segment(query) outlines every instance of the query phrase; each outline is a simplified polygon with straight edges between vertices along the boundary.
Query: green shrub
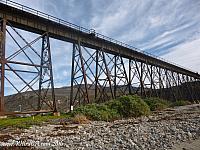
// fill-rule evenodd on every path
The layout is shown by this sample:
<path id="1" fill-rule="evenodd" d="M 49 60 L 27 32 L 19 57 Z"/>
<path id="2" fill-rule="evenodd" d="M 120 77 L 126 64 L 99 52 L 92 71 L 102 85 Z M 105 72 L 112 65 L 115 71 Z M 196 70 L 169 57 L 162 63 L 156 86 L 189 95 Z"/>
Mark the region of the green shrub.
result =
<path id="1" fill-rule="evenodd" d="M 87 116 L 87 118 L 94 120 L 100 120 L 109 121 L 118 119 L 124 117 L 124 118 L 129 117 L 138 117 L 144 115 L 148 115 L 150 112 L 150 110 L 147 104 L 139 97 L 135 95 L 133 96 L 123 96 L 114 100 L 101 104 L 90 104 L 83 106 L 81 106 L 74 110 L 73 115 L 82 114 L 86 116 Z"/>
<path id="2" fill-rule="evenodd" d="M 73 117 L 74 116 L 78 114 L 82 114 L 88 117 L 88 119 L 100 120 L 98 119 L 100 119 L 99 116 L 100 116 L 99 112 L 96 107 L 97 104 L 89 104 L 87 105 L 78 107 L 78 109 L 77 107 L 73 113 Z"/>
<path id="3" fill-rule="evenodd" d="M 184 100 L 179 100 L 174 102 L 173 101 L 172 106 L 182 106 L 191 104 L 191 102 Z"/>
<path id="4" fill-rule="evenodd" d="M 100 116 L 100 120 L 107 121 L 115 120 L 119 118 L 120 116 L 116 110 L 115 109 L 111 109 L 105 104 L 101 104 L 97 106 L 97 108 L 99 112 Z"/>
<path id="5" fill-rule="evenodd" d="M 120 115 L 114 110 L 109 109 L 107 105 L 103 104 L 89 104 L 87 105 L 78 107 L 78 108 L 74 110 L 73 115 L 74 116 L 78 114 L 82 114 L 88 117 L 88 119 L 93 120 L 99 120 L 108 121 L 118 119 Z"/>
<path id="6" fill-rule="evenodd" d="M 123 109 L 123 105 L 122 104 L 119 100 L 115 99 L 110 101 L 109 101 L 106 103 L 104 104 L 107 105 L 107 106 L 109 109 L 114 111 L 118 113 L 120 115 L 118 116 L 123 116 L 122 109 Z"/>
<path id="7" fill-rule="evenodd" d="M 133 96 L 129 95 L 130 96 L 123 96 L 116 99 L 108 102 L 107 104 L 110 109 L 115 110 L 120 114 L 120 116 L 125 118 L 128 117 L 138 117 L 144 115 L 148 115 L 150 112 L 148 105 L 138 96 L 134 95 Z"/>
<path id="8" fill-rule="evenodd" d="M 147 98 L 144 100 L 150 108 L 151 111 L 159 111 L 164 109 L 170 106 L 170 102 L 167 101 L 159 98 L 153 97 L 149 97 L 151 98 Z"/>
<path id="9" fill-rule="evenodd" d="M 123 96 L 117 99 L 121 104 L 118 110 L 123 117 L 138 117 L 144 115 L 148 115 L 150 112 L 150 110 L 148 106 L 139 96 L 134 95 L 132 96 Z"/>

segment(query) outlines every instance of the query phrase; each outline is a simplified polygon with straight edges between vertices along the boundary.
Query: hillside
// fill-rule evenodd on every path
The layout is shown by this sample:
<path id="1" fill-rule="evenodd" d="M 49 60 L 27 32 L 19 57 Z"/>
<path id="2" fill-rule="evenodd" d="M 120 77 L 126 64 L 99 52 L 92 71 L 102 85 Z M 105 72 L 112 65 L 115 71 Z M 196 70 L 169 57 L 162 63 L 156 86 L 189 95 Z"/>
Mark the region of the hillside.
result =
<path id="1" fill-rule="evenodd" d="M 24 111 L 34 110 L 33 108 L 37 109 L 37 104 L 38 100 L 37 95 L 32 92 L 26 92 L 19 95 L 20 94 L 16 95 L 7 96 L 5 100 L 5 106 L 7 111 L 19 111 L 20 109 L 20 104 L 21 106 L 21 110 Z M 190 96 L 190 92 L 194 93 L 198 93 L 199 88 L 193 84 L 196 82 L 189 82 L 187 83 L 183 83 L 183 84 L 179 86 L 175 86 L 171 88 L 165 88 L 161 90 L 159 89 L 154 90 L 154 94 L 149 93 L 152 91 L 147 88 L 145 88 L 145 93 L 146 95 L 150 95 L 153 97 L 155 97 L 161 93 L 163 98 L 165 99 L 174 101 L 174 96 L 172 93 L 172 91 L 178 95 L 178 91 L 182 90 L 181 91 L 182 96 L 176 97 L 178 99 L 184 100 L 188 100 L 188 101 L 192 100 Z M 67 111 L 69 108 L 70 94 L 71 87 L 62 87 L 60 88 L 55 88 L 55 97 L 57 101 L 58 111 L 62 111 L 60 112 Z M 89 91 L 91 99 L 95 98 L 94 97 L 94 87 L 91 86 Z M 132 87 L 132 93 L 135 93 L 136 90 L 140 96 L 140 89 L 136 88 L 137 87 Z M 128 93 L 128 88 L 127 90 L 126 86 L 121 85 L 123 86 L 118 86 L 118 90 L 119 89 L 119 88 L 123 90 L 126 88 L 126 89 Z M 109 94 L 110 89 L 107 87 L 104 91 Z M 49 90 L 48 94 L 47 92 L 47 97 L 51 97 L 51 90 Z M 118 91 L 116 95 L 121 95 L 123 94 Z M 47 108 L 44 104 L 43 109 Z M 188 87 L 190 87 L 190 90 L 188 90 Z M 73 91 L 76 91 L 76 87 L 75 90 Z"/>
<path id="2" fill-rule="evenodd" d="M 20 106 L 21 104 L 21 109 L 22 111 L 33 110 L 30 105 L 31 105 L 35 108 L 37 108 L 37 102 L 38 100 L 37 95 L 32 92 L 28 92 L 30 91 L 21 94 L 8 96 L 5 99 L 5 107 L 7 111 L 18 111 L 20 110 Z M 67 105 L 69 101 L 70 91 L 70 87 L 63 87 L 59 88 L 55 88 L 55 97 L 58 102 L 58 109 L 61 111 L 65 111 L 67 109 Z M 48 98 L 51 94 L 51 89 L 47 94 Z"/>

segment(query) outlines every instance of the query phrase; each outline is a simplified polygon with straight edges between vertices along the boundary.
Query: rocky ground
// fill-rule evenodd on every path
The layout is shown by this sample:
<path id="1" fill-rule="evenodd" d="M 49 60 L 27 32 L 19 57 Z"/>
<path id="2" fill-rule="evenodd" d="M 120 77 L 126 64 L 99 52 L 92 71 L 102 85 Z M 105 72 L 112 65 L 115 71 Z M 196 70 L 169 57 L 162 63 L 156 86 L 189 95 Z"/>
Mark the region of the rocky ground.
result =
<path id="1" fill-rule="evenodd" d="M 161 112 L 156 112 L 150 116 L 133 119 L 119 120 L 112 122 L 91 122 L 88 124 L 77 125 L 75 124 L 64 125 L 60 125 L 57 123 L 41 126 L 34 126 L 29 129 L 21 130 L 6 130 L 1 131 L 0 138 L 0 145 L 15 145 L 17 150 L 21 146 L 28 146 L 23 149 L 29 148 L 36 149 L 87 149 L 132 149 L 141 150 L 145 149 L 150 150 L 155 149 L 164 150 L 170 149 L 181 150 L 186 149 L 200 150 L 200 107 L 199 103 L 194 105 L 184 106 L 166 110 Z M 5 149 L 10 147 L 4 147 Z"/>

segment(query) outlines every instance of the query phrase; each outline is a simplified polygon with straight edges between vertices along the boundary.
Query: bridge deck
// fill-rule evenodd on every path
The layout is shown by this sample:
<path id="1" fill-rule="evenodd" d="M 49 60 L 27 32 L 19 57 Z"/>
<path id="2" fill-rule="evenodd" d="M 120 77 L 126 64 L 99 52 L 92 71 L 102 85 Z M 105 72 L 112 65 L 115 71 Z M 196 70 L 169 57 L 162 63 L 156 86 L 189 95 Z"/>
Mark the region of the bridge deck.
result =
<path id="1" fill-rule="evenodd" d="M 97 33 L 93 34 L 89 30 L 70 23 L 57 18 L 51 16 L 35 10 L 28 7 L 23 6 L 13 2 L 4 0 L 0 0 L 0 19 L 5 18 L 15 27 L 38 34 L 42 34 L 48 31 L 51 37 L 57 39 L 64 41 L 71 42 L 71 43 L 76 42 L 80 40 L 83 45 L 90 48 L 97 49 L 104 49 L 104 51 L 111 54 L 115 54 L 119 55 L 119 54 L 125 58 L 132 59 L 142 62 L 170 70 L 183 74 L 191 76 L 197 79 L 200 79 L 200 75 L 192 71 L 176 65 L 155 57 L 149 55 L 144 53 L 138 52 L 136 48 L 130 46 Z"/>

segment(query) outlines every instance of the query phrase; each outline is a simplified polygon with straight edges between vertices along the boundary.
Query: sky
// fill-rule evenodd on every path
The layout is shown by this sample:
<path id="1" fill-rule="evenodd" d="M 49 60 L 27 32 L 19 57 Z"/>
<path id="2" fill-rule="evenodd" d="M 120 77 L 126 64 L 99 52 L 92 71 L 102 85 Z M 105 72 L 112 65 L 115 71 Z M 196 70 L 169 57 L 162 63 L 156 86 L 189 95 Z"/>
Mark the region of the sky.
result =
<path id="1" fill-rule="evenodd" d="M 95 29 L 95 31 L 123 42 L 138 48 L 142 50 L 170 61 L 200 73 L 200 16 L 199 10 L 200 10 L 200 0 L 173 0 L 169 1 L 163 0 L 91 0 L 14 0 L 16 2 L 57 17 L 62 19 L 90 29 Z M 54 77 L 55 83 L 55 87 L 60 87 L 70 85 L 71 71 L 71 63 L 72 45 L 69 43 L 59 41 L 51 39 L 51 45 Z M 27 41 L 31 41 L 39 35 L 36 35 L 24 32 L 23 34 Z M 12 47 L 11 42 L 9 47 Z"/>

